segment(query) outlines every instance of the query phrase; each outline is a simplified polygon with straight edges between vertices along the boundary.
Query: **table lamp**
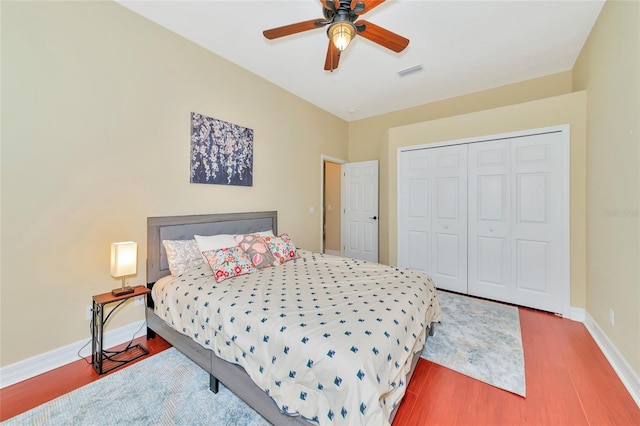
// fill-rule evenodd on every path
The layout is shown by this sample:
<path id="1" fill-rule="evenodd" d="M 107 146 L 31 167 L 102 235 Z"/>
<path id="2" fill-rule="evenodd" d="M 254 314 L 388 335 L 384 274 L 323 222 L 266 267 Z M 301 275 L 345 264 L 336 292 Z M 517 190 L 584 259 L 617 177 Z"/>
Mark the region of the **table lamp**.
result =
<path id="1" fill-rule="evenodd" d="M 122 287 L 112 290 L 112 295 L 117 296 L 134 292 L 133 288 L 129 286 L 125 286 L 125 280 L 126 276 L 137 274 L 137 242 L 128 242 L 117 242 L 111 244 L 111 275 L 116 278 L 122 277 Z"/>

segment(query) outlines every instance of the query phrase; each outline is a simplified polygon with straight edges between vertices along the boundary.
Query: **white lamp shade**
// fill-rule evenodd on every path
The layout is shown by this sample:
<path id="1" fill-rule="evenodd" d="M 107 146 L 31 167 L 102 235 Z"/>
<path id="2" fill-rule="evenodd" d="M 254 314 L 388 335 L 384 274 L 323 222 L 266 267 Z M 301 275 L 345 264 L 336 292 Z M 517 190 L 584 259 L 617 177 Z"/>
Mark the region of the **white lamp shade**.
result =
<path id="1" fill-rule="evenodd" d="M 137 242 L 117 242 L 111 244 L 111 275 L 114 277 L 120 277 L 128 275 L 135 275 L 137 271 Z"/>
<path id="2" fill-rule="evenodd" d="M 332 41 L 337 49 L 344 51 L 348 46 L 355 35 L 356 31 L 354 25 L 348 22 L 339 22 L 332 25 L 328 30 L 329 36 Z"/>

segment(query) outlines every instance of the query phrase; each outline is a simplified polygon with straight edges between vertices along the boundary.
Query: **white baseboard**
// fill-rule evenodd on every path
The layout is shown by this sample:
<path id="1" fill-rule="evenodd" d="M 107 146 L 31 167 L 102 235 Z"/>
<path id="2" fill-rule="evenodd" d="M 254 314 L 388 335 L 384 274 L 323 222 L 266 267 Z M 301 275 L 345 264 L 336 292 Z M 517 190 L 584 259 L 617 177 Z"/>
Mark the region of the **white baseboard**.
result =
<path id="1" fill-rule="evenodd" d="M 574 321 L 581 322 L 585 323 L 585 316 L 586 312 L 585 310 L 581 308 L 571 307 L 570 319 Z"/>
<path id="2" fill-rule="evenodd" d="M 6 387 L 70 363 L 79 360 L 78 351 L 82 348 L 80 354 L 83 358 L 91 355 L 92 349 L 91 337 L 42 354 L 34 356 L 19 362 L 0 368 L 0 388 Z M 137 337 L 146 335 L 145 321 L 141 320 L 111 331 L 104 332 L 104 348 L 110 348 L 132 340 L 132 336 Z"/>
<path id="3" fill-rule="evenodd" d="M 341 256 L 341 251 L 337 250 L 324 249 L 324 253 L 335 256 Z"/>
<path id="4" fill-rule="evenodd" d="M 586 317 L 584 322 L 587 329 L 623 383 L 638 406 L 640 408 L 640 377 L 631 367 L 597 323 L 587 312 Z"/>

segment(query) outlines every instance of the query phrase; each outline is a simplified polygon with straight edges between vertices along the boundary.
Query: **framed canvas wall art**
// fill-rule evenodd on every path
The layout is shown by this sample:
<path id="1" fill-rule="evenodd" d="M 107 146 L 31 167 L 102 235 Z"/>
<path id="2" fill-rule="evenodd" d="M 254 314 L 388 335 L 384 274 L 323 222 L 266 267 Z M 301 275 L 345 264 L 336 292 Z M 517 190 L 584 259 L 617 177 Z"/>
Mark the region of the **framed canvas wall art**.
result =
<path id="1" fill-rule="evenodd" d="M 230 185 L 247 186 L 253 186 L 253 130 L 248 128 L 193 112 L 191 112 L 191 146 L 190 183 L 196 183 Z"/>

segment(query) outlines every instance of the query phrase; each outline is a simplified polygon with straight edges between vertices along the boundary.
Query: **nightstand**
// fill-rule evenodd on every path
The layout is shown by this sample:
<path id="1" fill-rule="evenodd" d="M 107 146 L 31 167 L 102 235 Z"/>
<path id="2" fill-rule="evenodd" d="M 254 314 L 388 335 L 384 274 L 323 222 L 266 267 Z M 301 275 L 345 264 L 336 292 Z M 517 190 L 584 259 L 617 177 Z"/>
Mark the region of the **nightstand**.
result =
<path id="1" fill-rule="evenodd" d="M 114 311 L 128 300 L 140 296 L 144 296 L 146 301 L 146 296 L 151 290 L 145 286 L 135 286 L 134 292 L 118 296 L 114 296 L 111 292 L 101 294 L 93 296 L 92 346 L 92 365 L 98 374 L 103 374 L 148 354 L 148 350 L 142 344 L 128 345 L 124 349 L 117 351 L 111 351 L 103 349 L 104 337 L 103 329 L 105 324 Z M 105 317 L 105 306 L 113 303 L 118 303 L 108 312 Z M 145 323 L 147 318 L 146 303 L 145 304 Z"/>

